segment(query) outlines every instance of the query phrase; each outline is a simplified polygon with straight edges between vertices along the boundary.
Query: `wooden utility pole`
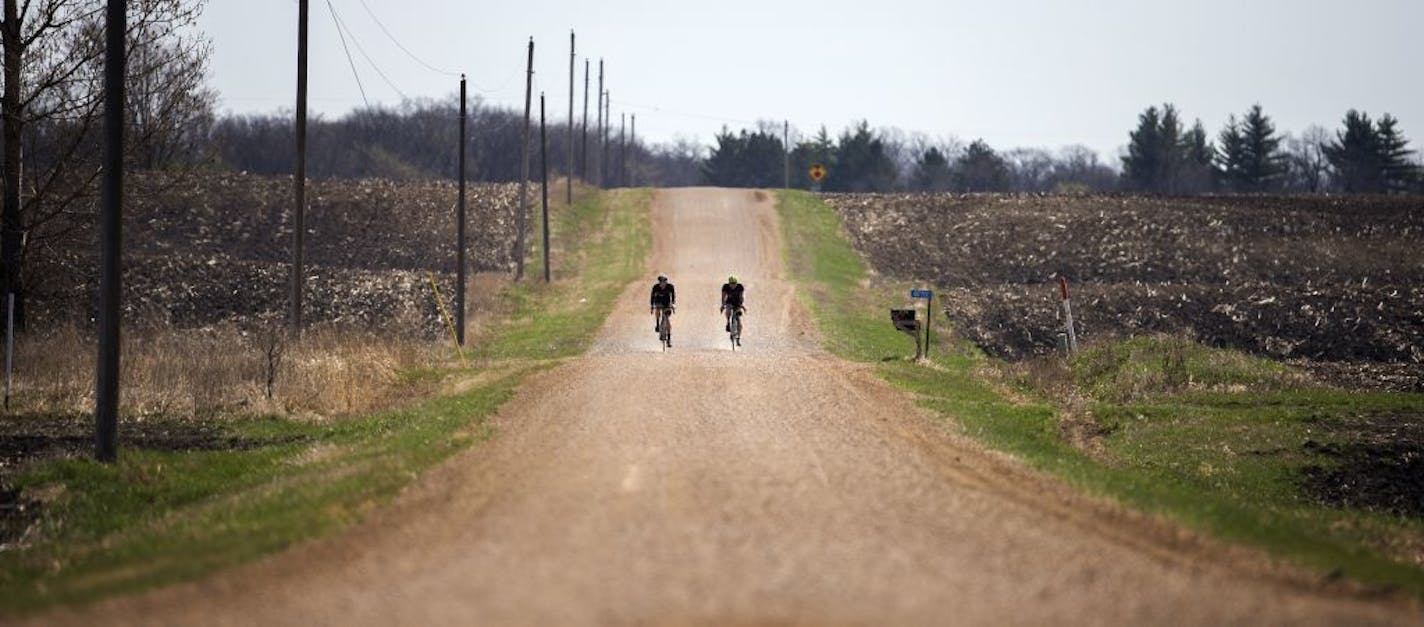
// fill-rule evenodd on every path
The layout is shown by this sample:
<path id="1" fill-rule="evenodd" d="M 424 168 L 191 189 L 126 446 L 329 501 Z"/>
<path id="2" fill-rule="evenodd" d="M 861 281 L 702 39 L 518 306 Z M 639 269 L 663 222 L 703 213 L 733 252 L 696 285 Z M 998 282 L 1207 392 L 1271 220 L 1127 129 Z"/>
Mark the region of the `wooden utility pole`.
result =
<path id="1" fill-rule="evenodd" d="M 602 147 L 601 169 L 604 176 L 603 185 L 607 186 L 613 175 L 612 166 L 609 160 L 609 145 L 608 138 L 611 133 L 611 92 L 605 89 L 603 100 L 605 109 L 604 114 L 603 136 L 599 139 Z"/>
<path id="2" fill-rule="evenodd" d="M 460 84 L 459 135 L 458 160 L 458 185 L 456 278 L 455 331 L 457 344 L 463 347 L 465 343 L 466 277 L 466 131 L 467 118 L 466 79 L 462 72 Z"/>
<path id="3" fill-rule="evenodd" d="M 520 196 L 520 212 L 516 220 L 517 233 L 515 254 L 516 260 L 516 269 L 515 282 L 523 278 L 526 249 L 526 237 L 528 214 L 528 201 L 527 188 L 529 176 L 530 160 L 529 149 L 531 126 L 532 85 L 534 48 L 534 41 L 531 36 L 528 45 L 528 55 L 526 85 L 526 100 L 521 165 Z"/>
<path id="4" fill-rule="evenodd" d="M 620 187 L 626 187 L 627 181 L 627 142 L 625 133 L 627 124 L 627 113 L 620 113 L 620 127 L 619 142 L 620 148 L 617 180 Z"/>
<path id="5" fill-rule="evenodd" d="M 4 48 L 3 81 L 3 98 L 0 102 L 0 115 L 3 119 L 3 167 L 3 211 L 0 215 L 0 257 L 0 293 L 14 295 L 17 327 L 23 330 L 25 323 L 23 289 L 21 289 L 19 267 L 24 236 L 21 221 L 20 191 L 23 116 L 20 98 L 20 68 L 23 50 L 23 31 L 18 13 L 17 0 L 4 0 L 3 44 Z"/>
<path id="6" fill-rule="evenodd" d="M 581 149 L 580 164 L 579 163 L 580 178 L 588 183 L 588 122 L 587 118 L 589 102 L 588 98 L 589 86 L 589 75 L 590 63 L 586 57 L 585 64 L 585 75 L 583 105 Z"/>
<path id="7" fill-rule="evenodd" d="M 636 158 L 637 149 L 636 134 L 636 114 L 630 114 L 629 142 L 633 147 L 633 151 L 630 157 L 632 165 L 627 178 L 629 187 L 636 187 L 636 177 L 635 175 L 637 167 Z"/>
<path id="8" fill-rule="evenodd" d="M 789 121 L 784 120 L 783 139 L 784 161 L 784 189 L 789 189 L 790 171 L 790 165 L 789 154 L 790 150 L 789 141 Z"/>
<path id="9" fill-rule="evenodd" d="M 594 173 L 596 178 L 595 185 L 602 188 L 604 183 L 603 173 L 604 169 L 603 147 L 605 122 L 604 113 L 604 99 L 605 95 L 604 84 L 604 61 L 600 58 L 599 70 L 597 110 L 597 138 L 598 144 L 595 148 L 595 158 L 596 166 Z"/>
<path id="10" fill-rule="evenodd" d="M 540 152 L 541 166 L 542 228 L 542 249 L 543 255 L 544 277 L 546 283 L 551 282 L 550 251 L 550 232 L 548 202 L 548 184 L 547 143 L 545 113 L 545 97 L 541 91 L 540 124 L 540 132 L 541 148 Z"/>
<path id="11" fill-rule="evenodd" d="M 117 421 L 119 401 L 121 264 L 123 176 L 125 49 L 127 0 L 110 0 L 107 4 L 104 73 L 104 131 L 103 178 L 101 183 L 100 248 L 100 271 L 98 301 L 99 331 L 97 355 L 95 420 L 96 432 L 96 458 L 103 462 L 117 462 Z"/>
<path id="12" fill-rule="evenodd" d="M 294 177 L 294 203 L 290 292 L 290 325 L 293 334 L 300 334 L 302 327 L 302 302 L 304 282 L 304 235 L 307 92 L 308 30 L 308 0 L 299 0 L 299 7 L 297 77 L 297 95 L 295 128 L 296 158 Z"/>
<path id="13" fill-rule="evenodd" d="M 572 205 L 573 199 L 574 156 L 574 132 L 575 70 L 576 57 L 575 52 L 575 33 L 571 30 L 570 39 L 569 94 L 569 109 L 567 143 L 567 167 L 566 171 L 567 189 L 566 202 Z"/>

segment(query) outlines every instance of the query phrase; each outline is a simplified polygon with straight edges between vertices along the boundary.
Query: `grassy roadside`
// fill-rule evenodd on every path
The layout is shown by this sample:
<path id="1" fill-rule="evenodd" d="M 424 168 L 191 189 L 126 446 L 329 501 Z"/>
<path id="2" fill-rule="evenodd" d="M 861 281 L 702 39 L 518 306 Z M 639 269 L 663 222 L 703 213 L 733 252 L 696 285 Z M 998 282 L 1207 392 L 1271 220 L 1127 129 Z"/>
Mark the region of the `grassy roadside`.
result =
<path id="1" fill-rule="evenodd" d="M 1329 578 L 1345 578 L 1424 599 L 1424 518 L 1328 504 L 1303 492 L 1301 476 L 1307 467 L 1328 475 L 1342 466 L 1338 452 L 1361 430 L 1392 416 L 1424 416 L 1424 395 L 1343 393 L 1300 384 L 1281 366 L 1249 357 L 1164 339 L 1103 345 L 1049 375 L 1015 373 L 946 334 L 938 338 L 930 365 L 911 364 L 912 340 L 892 330 L 886 309 L 904 302 L 908 284 L 873 277 L 846 239 L 836 212 L 808 193 L 782 192 L 778 198 L 788 268 L 832 352 L 848 360 L 870 364 L 887 381 L 916 395 L 920 403 L 960 425 L 967 434 L 1088 492 L 1112 498 L 1143 511 L 1164 516 L 1218 538 L 1259 547 Z M 1072 403 L 1050 402 L 1051 393 L 1068 389 L 1079 397 Z"/>
<path id="2" fill-rule="evenodd" d="M 18 486 L 44 503 L 43 516 L 28 541 L 0 553 L 0 616 L 20 614 L 51 606 L 78 603 L 187 579 L 240 563 L 354 524 L 429 468 L 491 435 L 483 421 L 509 399 L 526 376 L 585 350 L 624 286 L 642 272 L 651 236 L 647 218 L 652 192 L 633 191 L 589 195 L 555 214 L 556 280 L 551 286 L 535 280 L 543 275 L 538 261 L 529 267 L 529 280 L 505 289 L 499 319 L 477 338 L 471 360 L 401 374 L 408 379 L 435 384 L 446 393 L 407 406 L 353 419 L 316 423 L 273 417 L 224 417 L 224 445 L 211 450 L 179 451 L 124 450 L 119 464 L 103 465 L 79 458 L 42 463 L 19 476 Z"/>

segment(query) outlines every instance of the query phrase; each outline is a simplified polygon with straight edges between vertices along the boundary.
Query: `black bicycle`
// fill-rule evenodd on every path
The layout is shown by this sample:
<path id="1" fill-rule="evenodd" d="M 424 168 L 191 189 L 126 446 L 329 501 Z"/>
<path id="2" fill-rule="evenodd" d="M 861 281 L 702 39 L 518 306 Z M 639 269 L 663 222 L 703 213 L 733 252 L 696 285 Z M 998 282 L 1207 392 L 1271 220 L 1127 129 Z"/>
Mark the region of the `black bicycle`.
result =
<path id="1" fill-rule="evenodd" d="M 729 337 L 733 352 L 737 347 L 741 346 L 740 340 L 742 328 L 742 316 L 745 310 L 744 307 L 738 306 L 733 308 L 728 322 Z"/>
<path id="2" fill-rule="evenodd" d="M 673 309 L 672 305 L 667 307 L 660 307 L 658 310 L 657 328 L 662 349 L 665 351 L 671 346 L 671 330 L 670 317 Z"/>

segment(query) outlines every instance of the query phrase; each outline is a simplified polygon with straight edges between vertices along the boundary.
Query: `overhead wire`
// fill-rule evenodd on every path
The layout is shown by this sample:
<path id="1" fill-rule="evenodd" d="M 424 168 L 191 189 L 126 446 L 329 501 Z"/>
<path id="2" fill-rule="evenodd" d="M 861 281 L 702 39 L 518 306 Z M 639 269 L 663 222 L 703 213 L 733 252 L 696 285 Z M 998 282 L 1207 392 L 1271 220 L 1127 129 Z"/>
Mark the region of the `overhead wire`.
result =
<path id="1" fill-rule="evenodd" d="M 327 0 L 327 4 L 337 30 L 338 36 L 354 76 L 363 100 L 367 108 L 370 108 L 370 103 L 359 75 L 346 43 L 342 28 L 340 23 L 336 16 L 335 10 L 330 0 Z"/>
<path id="2" fill-rule="evenodd" d="M 349 34 L 351 43 L 387 85 L 404 99 L 408 99 L 405 93 L 385 74 L 364 49 L 357 38 L 332 5 L 331 0 L 327 0 L 328 7 L 337 26 L 338 34 L 364 101 L 370 106 L 364 87 L 349 51 L 346 40 Z M 750 126 L 757 125 L 758 121 L 685 111 L 650 105 L 620 101 L 619 106 L 666 114 Z M 416 54 L 403 44 L 380 19 L 365 0 L 358 0 L 364 10 L 380 29 L 402 52 L 427 69 L 441 75 L 456 76 L 461 74 L 437 67 Z M 473 81 L 468 81 L 473 92 L 489 95 L 506 92 L 511 84 L 524 70 L 513 70 L 498 86 L 491 89 Z M 533 81 L 537 84 L 539 79 L 536 71 Z"/>
<path id="3" fill-rule="evenodd" d="M 695 118 L 739 124 L 754 125 L 758 124 L 758 121 L 734 118 L 705 114 L 682 111 L 649 105 L 620 101 L 619 104 L 624 107 L 634 108 L 656 112 Z"/>
<path id="4" fill-rule="evenodd" d="M 458 76 L 459 73 L 438 68 L 422 59 L 407 48 L 397 39 L 375 14 L 366 3 L 365 0 L 358 0 L 367 13 L 387 37 L 401 50 L 417 62 L 434 72 L 448 76 Z"/>
<path id="5" fill-rule="evenodd" d="M 338 24 L 338 29 L 345 29 L 348 35 L 350 35 L 351 42 L 371 66 L 374 71 L 385 81 L 387 85 L 399 95 L 404 100 L 409 100 L 408 96 L 384 73 L 360 44 L 354 33 L 349 29 L 332 6 L 333 15 Z M 327 0 L 330 8 L 330 0 Z"/>

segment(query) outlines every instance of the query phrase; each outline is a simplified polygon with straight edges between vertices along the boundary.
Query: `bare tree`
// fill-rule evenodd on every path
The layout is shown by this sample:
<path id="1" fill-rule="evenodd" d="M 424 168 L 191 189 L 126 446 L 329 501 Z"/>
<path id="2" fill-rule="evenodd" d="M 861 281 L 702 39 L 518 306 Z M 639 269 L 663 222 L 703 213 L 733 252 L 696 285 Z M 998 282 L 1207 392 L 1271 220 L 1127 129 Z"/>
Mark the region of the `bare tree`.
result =
<path id="1" fill-rule="evenodd" d="M 34 250 L 77 272 L 76 234 L 90 226 L 99 167 L 104 35 L 103 4 L 85 0 L 4 0 L 4 22 L 0 26 L 4 49 L 3 148 L 3 236 L 0 240 L 0 278 L 5 292 L 15 292 L 17 324 L 22 325 Z M 129 147 L 141 166 L 165 167 L 194 154 L 207 131 L 214 94 L 203 85 L 209 46 L 194 28 L 204 0 L 138 0 L 129 4 L 128 32 L 129 123 L 133 125 Z"/>
<path id="2" fill-rule="evenodd" d="M 1061 148 L 1054 170 L 1054 192 L 1109 192 L 1115 190 L 1119 179 L 1119 174 L 1100 159 L 1098 153 L 1087 146 L 1077 144 Z"/>
<path id="3" fill-rule="evenodd" d="M 1055 165 L 1052 155 L 1046 150 L 1039 148 L 1014 148 L 1003 155 L 1009 167 L 1010 175 L 1010 191 L 1021 192 L 1046 192 L 1052 190 Z"/>
<path id="4" fill-rule="evenodd" d="M 1286 189 L 1293 192 L 1322 193 L 1328 190 L 1330 164 L 1321 147 L 1332 139 L 1328 131 L 1319 125 L 1310 125 L 1297 136 L 1288 136 L 1285 141 L 1287 157 Z"/>

